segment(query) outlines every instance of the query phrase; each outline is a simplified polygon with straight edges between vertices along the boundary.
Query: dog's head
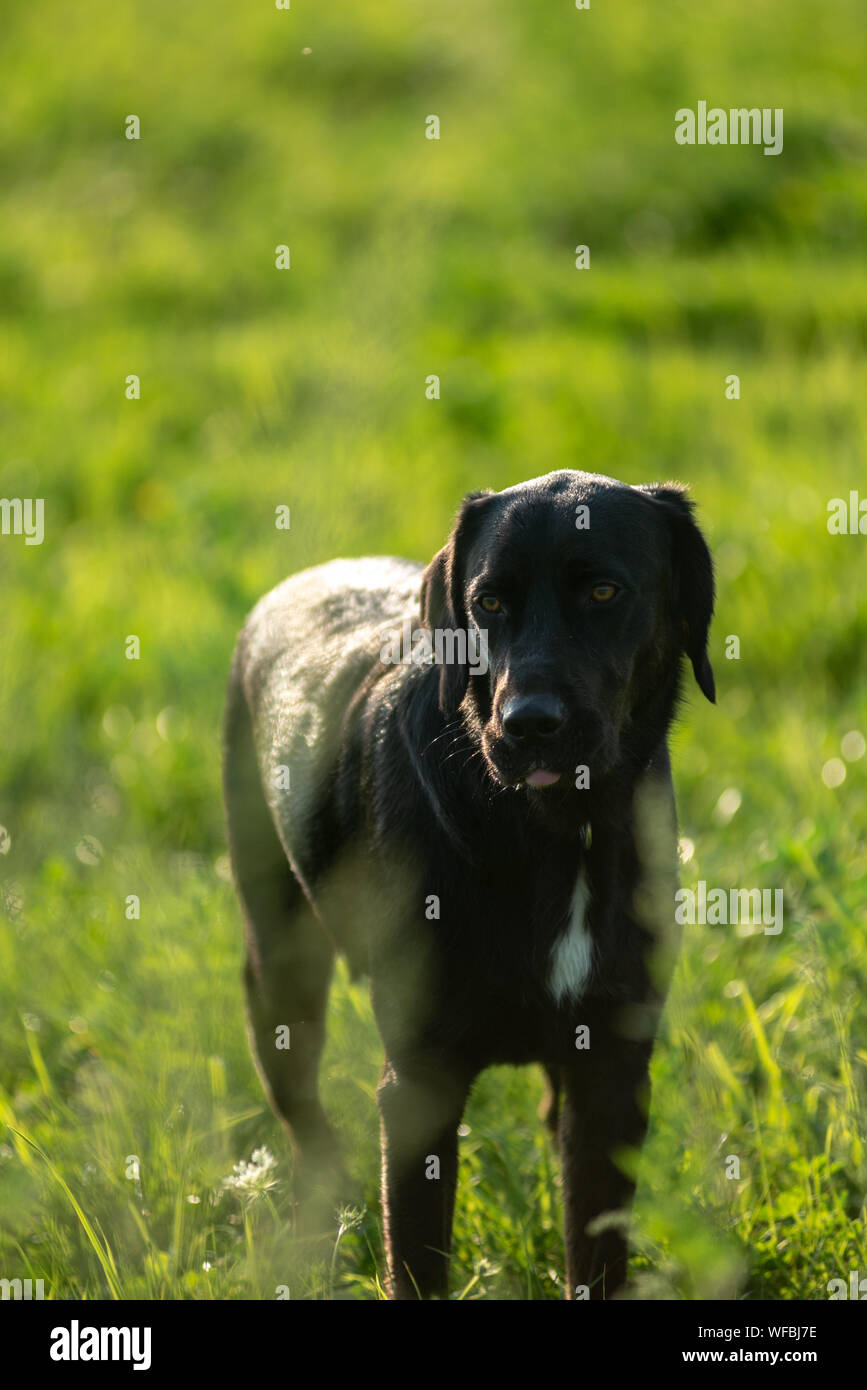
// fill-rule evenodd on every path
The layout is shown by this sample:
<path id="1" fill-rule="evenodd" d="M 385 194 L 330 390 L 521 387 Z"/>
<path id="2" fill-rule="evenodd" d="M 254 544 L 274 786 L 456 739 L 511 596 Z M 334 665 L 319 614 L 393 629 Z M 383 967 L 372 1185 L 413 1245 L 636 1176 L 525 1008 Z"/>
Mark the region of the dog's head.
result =
<path id="1" fill-rule="evenodd" d="M 499 783 L 544 796 L 556 787 L 580 786 L 583 767 L 590 784 L 611 774 L 624 758 L 649 757 L 655 748 L 642 748 L 644 734 L 657 742 L 665 730 L 676 700 L 681 652 L 689 657 L 698 685 L 709 700 L 714 701 L 714 680 L 706 649 L 714 598 L 713 564 L 683 488 L 676 484 L 631 487 L 600 475 L 562 471 L 495 493 L 475 493 L 465 498 L 450 539 L 424 572 L 421 617 L 430 630 L 468 630 L 488 653 L 487 672 L 474 675 L 467 662 L 441 665 L 438 701 L 447 717 L 462 716 L 480 744 L 490 772 Z"/>

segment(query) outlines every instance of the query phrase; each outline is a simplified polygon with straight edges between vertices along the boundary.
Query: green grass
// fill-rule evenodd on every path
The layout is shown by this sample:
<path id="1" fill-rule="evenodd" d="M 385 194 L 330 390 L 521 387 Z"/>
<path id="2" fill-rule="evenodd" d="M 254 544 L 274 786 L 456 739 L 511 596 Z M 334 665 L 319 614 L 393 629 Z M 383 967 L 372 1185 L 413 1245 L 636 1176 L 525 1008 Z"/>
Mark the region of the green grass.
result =
<path id="1" fill-rule="evenodd" d="M 364 989 L 340 974 L 332 1001 L 323 1095 L 344 1139 L 359 1205 L 319 1244 L 291 1240 L 292 1156 L 254 1073 L 242 1022 L 239 916 L 227 878 L 219 785 L 220 713 L 232 642 L 249 606 L 287 573 L 340 554 L 395 553 L 426 560 L 443 542 L 460 495 L 572 465 L 639 482 L 675 476 L 690 483 L 719 566 L 719 602 L 712 640 L 720 703 L 689 702 L 673 740 L 682 834 L 694 847 L 683 882 L 785 889 L 785 926 L 779 937 L 689 926 L 654 1066 L 654 1098 L 635 1211 L 635 1294 L 653 1298 L 825 1299 L 828 1280 L 867 1270 L 865 1219 L 867 759 L 845 758 L 846 780 L 828 788 L 821 773 L 852 729 L 867 734 L 865 538 L 827 534 L 826 503 L 858 487 L 866 498 L 867 191 L 860 4 L 850 0 L 650 6 L 380 3 L 241 7 L 229 3 L 33 5 L 7 5 L 0 140 L 0 423 L 0 497 L 45 497 L 45 544 L 0 536 L 0 821 L 9 834 L 0 884 L 0 1276 L 43 1278 L 54 1297 L 188 1298 L 381 1297 L 375 1089 L 380 1050 Z M 495 1069 L 481 1078 L 467 1110 L 455 1235 L 454 1297 L 561 1298 L 563 1271 L 557 1162 L 535 1116 L 542 1085 L 536 1072 Z M 674 110 L 698 101 L 785 108 L 785 152 L 675 146 Z M 262 1146 L 278 1159 L 265 1184 L 245 1194 L 221 1181 Z M 576 244 L 591 245 L 591 270 L 574 270 Z M 427 114 L 441 116 L 441 141 L 423 139 Z M 122 138 L 127 114 L 141 117 L 141 140 Z M 292 270 L 274 269 L 279 243 L 291 245 Z M 741 796 L 729 819 L 717 805 L 728 788 Z M 275 530 L 277 505 L 291 506 L 291 531 Z M 140 636 L 141 660 L 124 659 L 127 635 Z M 728 374 L 741 376 L 741 400 L 725 399 Z M 141 376 L 141 400 L 124 399 L 130 373 Z M 424 398 L 429 374 L 441 376 L 441 400 Z M 727 635 L 740 637 L 740 660 L 725 659 Z"/>

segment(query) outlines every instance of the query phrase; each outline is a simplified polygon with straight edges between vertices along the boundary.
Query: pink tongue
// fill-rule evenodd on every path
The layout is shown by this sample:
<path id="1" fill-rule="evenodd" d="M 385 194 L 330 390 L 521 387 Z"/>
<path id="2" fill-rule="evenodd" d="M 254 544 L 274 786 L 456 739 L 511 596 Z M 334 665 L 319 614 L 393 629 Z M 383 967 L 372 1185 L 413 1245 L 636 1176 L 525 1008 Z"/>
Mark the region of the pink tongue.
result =
<path id="1" fill-rule="evenodd" d="M 543 787 L 552 785 L 560 779 L 561 774 L 544 769 L 537 769 L 527 775 L 525 779 L 527 785 L 534 787 Z"/>

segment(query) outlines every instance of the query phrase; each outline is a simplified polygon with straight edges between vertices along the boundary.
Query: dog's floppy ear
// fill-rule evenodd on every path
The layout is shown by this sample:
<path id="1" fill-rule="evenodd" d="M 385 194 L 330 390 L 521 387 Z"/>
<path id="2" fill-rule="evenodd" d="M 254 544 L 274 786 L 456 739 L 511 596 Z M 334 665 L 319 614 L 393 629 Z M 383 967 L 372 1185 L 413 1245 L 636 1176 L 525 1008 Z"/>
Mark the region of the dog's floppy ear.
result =
<path id="1" fill-rule="evenodd" d="M 715 703 L 715 682 L 707 651 L 707 637 L 714 606 L 715 589 L 712 559 L 706 543 L 693 515 L 694 505 L 680 484 L 668 483 L 662 485 L 654 484 L 638 489 L 662 504 L 668 515 L 672 541 L 672 559 L 675 607 L 681 630 L 683 649 L 691 661 L 697 683 L 708 700 Z"/>
<path id="2" fill-rule="evenodd" d="M 421 622 L 432 631 L 437 629 L 466 630 L 469 624 L 463 597 L 463 566 L 467 545 L 480 520 L 480 504 L 495 494 L 488 491 L 473 492 L 465 497 L 448 542 L 431 561 L 423 573 L 420 596 Z M 440 709 L 449 718 L 455 717 L 467 689 L 469 673 L 467 664 L 444 663 L 440 669 L 439 698 Z"/>

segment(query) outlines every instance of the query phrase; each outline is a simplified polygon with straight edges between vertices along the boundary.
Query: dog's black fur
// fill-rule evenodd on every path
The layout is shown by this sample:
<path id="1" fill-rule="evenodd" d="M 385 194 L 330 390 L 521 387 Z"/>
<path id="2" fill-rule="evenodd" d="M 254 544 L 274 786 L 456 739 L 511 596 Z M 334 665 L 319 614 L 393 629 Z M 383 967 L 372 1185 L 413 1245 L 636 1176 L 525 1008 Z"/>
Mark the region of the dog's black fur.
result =
<path id="1" fill-rule="evenodd" d="M 715 698 L 706 640 L 715 596 L 711 559 L 682 488 L 673 484 L 635 488 L 596 475 L 563 471 L 496 493 L 467 497 L 448 543 L 425 569 L 394 559 L 338 561 L 290 578 L 258 604 L 240 636 L 230 681 L 224 774 L 232 864 L 247 927 L 246 983 L 252 1036 L 272 1102 L 294 1134 L 301 1182 L 336 1166 L 336 1144 L 318 1099 L 317 1072 L 334 953 L 343 952 L 354 973 L 367 972 L 386 1058 L 378 1093 L 382 1128 L 384 1224 L 392 1297 L 445 1296 L 457 1167 L 457 1129 L 472 1080 L 490 1064 L 541 1062 L 552 1086 L 547 1120 L 560 1137 L 566 1221 L 567 1296 L 611 1297 L 625 1279 L 626 1247 L 621 1221 L 594 1219 L 629 1207 L 635 1181 L 621 1167 L 622 1149 L 638 1150 L 646 1129 L 650 1053 L 673 962 L 676 829 L 666 737 L 678 700 L 682 651 L 707 699 Z M 407 618 L 432 630 L 482 628 L 488 632 L 490 670 L 474 676 L 465 665 L 383 664 L 380 649 Z M 278 1026 L 290 1025 L 290 1050 L 274 1046 Z M 589 788 L 576 788 L 577 767 L 589 768 Z M 427 1177 L 432 1155 L 439 1158 L 440 1178 Z"/>

